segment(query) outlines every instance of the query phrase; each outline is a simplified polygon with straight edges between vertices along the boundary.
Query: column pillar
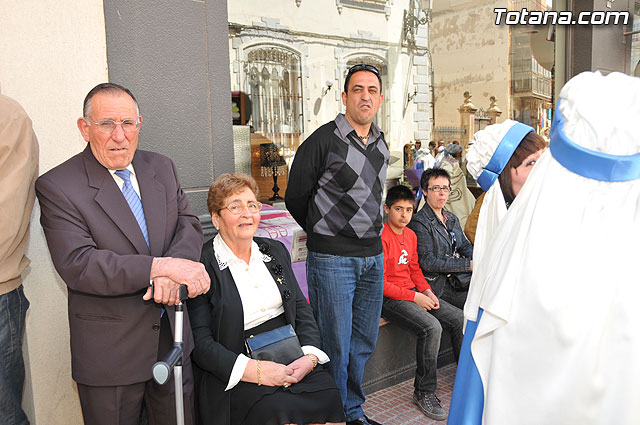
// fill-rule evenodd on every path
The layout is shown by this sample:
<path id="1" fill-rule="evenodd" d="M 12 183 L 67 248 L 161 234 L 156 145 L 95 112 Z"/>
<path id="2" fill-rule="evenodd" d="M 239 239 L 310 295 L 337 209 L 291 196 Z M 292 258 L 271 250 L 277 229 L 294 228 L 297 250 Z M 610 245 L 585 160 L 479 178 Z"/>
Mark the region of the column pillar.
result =
<path id="1" fill-rule="evenodd" d="M 459 142 L 463 152 L 466 154 L 469 142 L 473 136 L 475 128 L 475 114 L 478 109 L 470 100 L 472 96 L 469 91 L 465 91 L 463 95 L 464 97 L 464 102 L 458 109 L 460 116 L 461 127 L 466 131 L 461 135 L 461 139 Z"/>
<path id="2" fill-rule="evenodd" d="M 497 118 L 503 113 L 497 105 L 497 99 L 495 96 L 491 96 L 490 99 L 490 105 L 486 112 L 487 114 L 490 118 L 490 124 L 496 124 L 497 120 Z"/>

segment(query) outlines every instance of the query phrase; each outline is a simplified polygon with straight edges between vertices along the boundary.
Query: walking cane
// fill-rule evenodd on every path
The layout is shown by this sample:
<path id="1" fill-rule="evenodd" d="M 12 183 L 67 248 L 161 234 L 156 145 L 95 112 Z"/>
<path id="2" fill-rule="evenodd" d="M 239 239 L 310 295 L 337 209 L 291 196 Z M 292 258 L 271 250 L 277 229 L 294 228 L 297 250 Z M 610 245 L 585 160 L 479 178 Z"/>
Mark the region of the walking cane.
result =
<path id="1" fill-rule="evenodd" d="M 155 363 L 152 368 L 152 374 L 155 381 L 160 385 L 165 384 L 170 380 L 172 370 L 174 374 L 176 413 L 177 425 L 184 425 L 183 381 L 182 376 L 183 354 L 183 315 L 184 308 L 182 302 L 188 298 L 188 291 L 187 286 L 181 284 L 179 296 L 181 302 L 175 306 L 175 314 L 174 341 L 172 349 L 168 352 L 162 360 Z"/>

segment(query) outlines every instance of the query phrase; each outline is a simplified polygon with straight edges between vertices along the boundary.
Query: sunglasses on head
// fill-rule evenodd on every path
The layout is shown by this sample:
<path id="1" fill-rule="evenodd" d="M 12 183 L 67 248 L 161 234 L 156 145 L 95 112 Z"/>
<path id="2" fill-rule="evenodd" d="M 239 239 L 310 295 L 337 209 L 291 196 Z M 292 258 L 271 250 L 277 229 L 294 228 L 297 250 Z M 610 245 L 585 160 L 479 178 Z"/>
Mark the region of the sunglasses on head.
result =
<path id="1" fill-rule="evenodd" d="M 373 73 L 378 79 L 381 87 L 382 84 L 381 76 L 379 70 L 375 66 L 367 64 L 357 64 L 350 67 L 345 78 L 344 91 L 347 92 L 348 90 L 348 85 L 351 78 L 354 73 L 361 71 L 368 71 Z"/>
<path id="2" fill-rule="evenodd" d="M 372 72 L 377 75 L 379 76 L 380 75 L 379 71 L 375 66 L 367 64 L 356 64 L 349 68 L 347 75 L 349 76 L 356 72 L 364 70 Z"/>

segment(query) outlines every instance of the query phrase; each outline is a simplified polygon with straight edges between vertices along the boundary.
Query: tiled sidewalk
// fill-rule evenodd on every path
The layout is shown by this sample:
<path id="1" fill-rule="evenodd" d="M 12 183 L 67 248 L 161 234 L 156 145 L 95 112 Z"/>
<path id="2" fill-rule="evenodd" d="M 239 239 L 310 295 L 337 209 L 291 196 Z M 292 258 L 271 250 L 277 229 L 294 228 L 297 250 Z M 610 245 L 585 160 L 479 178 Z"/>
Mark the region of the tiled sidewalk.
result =
<path id="1" fill-rule="evenodd" d="M 368 396 L 363 407 L 367 415 L 385 425 L 402 425 L 433 424 L 444 425 L 447 421 L 434 421 L 426 417 L 412 401 L 413 387 L 413 378 L 389 388 L 378 391 Z M 443 408 L 448 412 L 450 403 L 457 364 L 452 364 L 438 369 L 438 389 L 436 393 L 442 403 Z"/>

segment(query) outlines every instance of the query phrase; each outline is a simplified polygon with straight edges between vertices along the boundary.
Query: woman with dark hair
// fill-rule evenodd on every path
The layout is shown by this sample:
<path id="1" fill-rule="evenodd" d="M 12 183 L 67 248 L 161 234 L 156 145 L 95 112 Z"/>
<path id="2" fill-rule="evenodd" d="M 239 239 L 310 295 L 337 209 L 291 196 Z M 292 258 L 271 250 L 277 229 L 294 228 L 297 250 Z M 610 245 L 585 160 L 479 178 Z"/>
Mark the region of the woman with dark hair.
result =
<path id="1" fill-rule="evenodd" d="M 426 202 L 419 212 L 414 215 L 408 226 L 417 235 L 417 243 L 418 261 L 425 277 L 436 296 L 462 309 L 466 299 L 473 264 L 472 257 L 473 247 L 464 235 L 458 218 L 445 208 L 451 189 L 451 180 L 447 171 L 440 168 L 430 168 L 423 173 L 421 179 L 421 186 Z"/>
<path id="2" fill-rule="evenodd" d="M 499 174 L 498 178 L 505 201 L 507 205 L 511 204 L 522 187 L 533 167 L 546 147 L 544 139 L 531 130 L 522 140 L 507 163 L 504 170 Z M 503 172 L 506 170 L 510 172 Z"/>
<path id="3" fill-rule="evenodd" d="M 269 425 L 323 423 L 345 423 L 340 393 L 332 377 L 319 365 L 330 361 L 321 348 L 320 335 L 311 309 L 296 280 L 288 251 L 280 241 L 255 237 L 262 205 L 257 199 L 257 186 L 254 178 L 241 174 L 222 174 L 210 187 L 207 202 L 212 221 L 218 232 L 214 239 L 204 243 L 201 257 L 212 283 L 209 292 L 188 301 L 195 346 L 192 356 L 196 383 L 198 412 L 201 424 L 222 424 Z M 300 344 L 280 355 L 258 355 L 250 349 L 253 338 L 264 338 L 264 333 L 291 325 Z"/>
<path id="4" fill-rule="evenodd" d="M 546 147 L 544 139 L 534 132 L 532 128 L 512 120 L 507 120 L 503 123 L 489 126 L 475 134 L 473 142 L 466 157 L 467 161 L 467 170 L 477 181 L 483 172 L 492 176 L 491 185 L 488 179 L 483 178 L 481 186 L 485 192 L 476 201 L 475 205 L 466 222 L 464 232 L 469 239 L 474 245 L 480 211 L 487 192 L 495 180 L 496 174 L 504 201 L 505 209 L 509 207 L 519 192 L 536 162 Z M 496 169 L 492 171 L 485 170 L 495 153 L 502 158 L 504 164 L 500 170 Z M 505 139 L 506 135 L 514 126 L 527 133 L 522 137 L 518 136 L 516 141 L 510 134 L 509 139 Z M 508 157 L 508 161 L 504 162 Z"/>

